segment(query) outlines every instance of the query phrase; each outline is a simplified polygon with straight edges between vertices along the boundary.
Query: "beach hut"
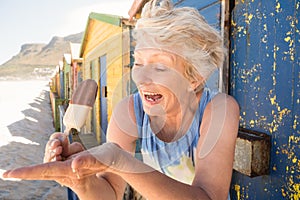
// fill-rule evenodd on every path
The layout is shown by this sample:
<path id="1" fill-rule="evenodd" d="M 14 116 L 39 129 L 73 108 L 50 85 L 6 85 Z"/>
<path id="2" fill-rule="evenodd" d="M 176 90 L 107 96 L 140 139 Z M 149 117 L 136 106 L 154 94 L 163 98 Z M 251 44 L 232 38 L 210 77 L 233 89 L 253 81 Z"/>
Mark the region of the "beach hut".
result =
<path id="1" fill-rule="evenodd" d="M 128 20 L 118 16 L 106 14 L 95 13 L 91 13 L 88 18 L 80 53 L 80 57 L 83 58 L 82 74 L 83 79 L 93 78 L 98 83 L 99 89 L 97 98 L 94 107 L 83 131 L 95 133 L 98 143 L 101 143 L 105 141 L 105 133 L 107 128 L 107 124 L 110 118 L 114 105 L 124 97 L 130 94 L 130 43 L 130 35 L 131 25 Z"/>
<path id="2" fill-rule="evenodd" d="M 71 62 L 71 54 L 65 53 L 63 56 L 63 64 L 64 80 L 64 98 L 67 99 L 71 98 L 70 93 L 70 88 L 72 88 L 72 79 Z"/>
<path id="3" fill-rule="evenodd" d="M 58 83 L 58 97 L 62 99 L 64 99 L 65 96 L 64 91 L 65 91 L 64 88 L 65 83 L 64 82 L 64 74 L 63 61 L 59 61 L 58 68 L 59 68 L 59 72 L 57 73 L 59 73 L 58 78 L 59 78 Z"/>
<path id="4" fill-rule="evenodd" d="M 52 78 L 51 79 L 50 95 L 51 109 L 52 107 L 53 122 L 55 130 L 56 131 L 61 131 L 61 122 L 60 124 L 61 118 L 59 108 L 60 105 L 67 105 L 68 101 L 69 100 L 65 99 L 64 76 L 64 68 L 63 61 L 59 61 L 59 63 L 56 67 L 55 73 L 54 73 Z"/>
<path id="5" fill-rule="evenodd" d="M 50 91 L 53 93 L 58 93 L 59 81 L 56 80 L 59 80 L 59 66 L 57 65 L 50 79 Z"/>
<path id="6" fill-rule="evenodd" d="M 78 82 L 79 84 L 82 80 L 82 63 L 83 59 L 81 58 L 80 57 L 80 52 L 81 44 L 79 43 L 70 43 L 71 57 L 71 62 L 72 82 L 72 86 L 70 89 L 70 94 L 72 95 L 74 90 L 77 88 Z"/>

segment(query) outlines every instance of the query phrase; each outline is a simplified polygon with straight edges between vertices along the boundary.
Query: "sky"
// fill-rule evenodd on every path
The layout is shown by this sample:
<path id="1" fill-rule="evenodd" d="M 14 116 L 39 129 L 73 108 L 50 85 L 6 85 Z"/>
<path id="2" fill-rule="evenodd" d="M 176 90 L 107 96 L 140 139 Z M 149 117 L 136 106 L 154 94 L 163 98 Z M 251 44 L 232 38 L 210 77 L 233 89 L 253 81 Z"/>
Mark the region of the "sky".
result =
<path id="1" fill-rule="evenodd" d="M 0 65 L 9 60 L 9 59 L 20 52 L 21 45 L 29 43 L 44 43 L 46 44 L 55 36 L 65 37 L 71 34 L 75 34 L 85 30 L 86 24 L 90 13 L 93 12 L 117 15 L 128 18 L 128 12 L 134 0 L 0 0 Z"/>

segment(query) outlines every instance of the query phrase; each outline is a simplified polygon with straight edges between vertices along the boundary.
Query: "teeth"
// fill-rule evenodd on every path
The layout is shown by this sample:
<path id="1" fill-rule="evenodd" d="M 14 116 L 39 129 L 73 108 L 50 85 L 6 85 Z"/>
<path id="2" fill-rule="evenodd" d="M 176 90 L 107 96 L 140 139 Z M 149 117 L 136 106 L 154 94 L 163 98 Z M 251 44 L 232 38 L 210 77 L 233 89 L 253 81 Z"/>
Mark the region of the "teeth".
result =
<path id="1" fill-rule="evenodd" d="M 159 93 L 156 93 L 144 92 L 144 95 L 159 95 Z"/>
<path id="2" fill-rule="evenodd" d="M 143 92 L 143 94 L 148 101 L 155 102 L 159 100 L 162 96 L 161 94 L 157 93 L 147 92 Z"/>
<path id="3" fill-rule="evenodd" d="M 155 100 L 151 98 L 146 96 L 146 98 L 149 102 L 150 101 L 154 102 Z"/>

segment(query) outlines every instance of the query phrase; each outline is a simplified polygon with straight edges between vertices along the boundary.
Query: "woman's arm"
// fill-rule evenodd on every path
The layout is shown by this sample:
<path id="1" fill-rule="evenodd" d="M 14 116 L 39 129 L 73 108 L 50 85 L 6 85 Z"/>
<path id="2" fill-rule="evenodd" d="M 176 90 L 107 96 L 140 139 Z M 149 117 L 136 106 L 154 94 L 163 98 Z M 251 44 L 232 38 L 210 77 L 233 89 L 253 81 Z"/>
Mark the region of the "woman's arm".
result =
<path id="1" fill-rule="evenodd" d="M 135 149 L 135 143 L 136 137 L 133 136 L 135 124 L 128 123 L 128 113 L 130 109 L 128 105 L 130 98 L 126 98 L 118 105 L 113 115 L 108 127 L 108 137 L 109 143 L 84 151 L 80 145 L 74 146 L 68 144 L 67 140 L 61 140 L 61 133 L 54 133 L 47 144 L 46 151 L 50 150 L 46 155 L 44 159 L 46 163 L 27 167 L 23 167 L 16 169 L 7 171 L 3 174 L 3 178 L 17 178 L 27 180 L 54 180 L 63 185 L 71 188 L 82 200 L 86 199 L 90 200 L 95 199 L 99 200 L 100 199 L 122 199 L 126 183 L 120 176 L 106 171 L 111 164 L 111 160 L 115 159 L 114 149 L 118 149 L 117 153 L 119 153 L 121 149 L 132 157 Z M 116 120 L 116 116 L 121 117 L 125 120 L 126 123 L 117 123 Z M 69 156 L 66 161 L 62 161 L 61 153 Z M 54 158 L 58 161 L 50 162 Z M 55 154 L 50 154 L 53 150 Z M 75 166 L 80 166 L 80 169 L 79 169 Z M 131 124 L 131 128 L 127 126 Z M 67 153 L 63 151 L 67 149 Z"/>
<path id="2" fill-rule="evenodd" d="M 238 129 L 239 113 L 239 109 L 235 100 L 231 97 L 225 94 L 219 94 L 208 104 L 203 117 L 200 129 L 201 135 L 198 143 L 197 150 L 195 173 L 195 177 L 192 186 L 179 182 L 164 175 L 134 158 L 129 154 L 125 152 L 117 154 L 121 155 L 110 169 L 113 173 L 117 174 L 132 186 L 139 192 L 148 199 L 227 199 L 231 178 L 235 144 Z"/>
<path id="3" fill-rule="evenodd" d="M 107 144 L 109 150 L 106 155 L 103 155 L 103 152 L 99 154 L 97 149 L 95 149 L 95 152 L 90 151 L 91 155 L 103 164 L 107 166 L 112 167 L 112 162 L 117 162 L 114 160 L 118 160 L 123 163 L 128 161 L 124 159 L 127 156 L 122 156 L 123 154 L 128 155 L 128 159 L 134 159 L 135 147 L 135 142 L 137 138 L 138 133 L 137 132 L 136 120 L 134 115 L 133 100 L 132 96 L 125 98 L 117 104 L 113 112 L 112 116 L 108 125 L 107 134 Z M 106 173 L 100 173 L 94 183 L 86 185 L 84 190 L 78 191 L 78 195 L 80 196 L 82 200 L 86 199 L 88 200 L 92 198 L 86 194 L 86 191 L 102 191 L 98 193 L 104 194 L 101 199 L 122 199 L 124 194 L 126 183 L 119 175 L 114 173 L 110 173 L 106 171 Z M 122 158 L 122 159 L 118 159 L 117 157 Z M 103 158 L 107 156 L 107 159 Z M 105 188 L 102 187 L 105 185 Z"/>
<path id="4" fill-rule="evenodd" d="M 22 178 L 34 180 L 60 180 L 67 179 L 73 182 L 72 189 L 83 199 L 100 199 L 101 197 L 108 199 L 121 199 L 123 195 L 125 184 L 124 180 L 136 189 L 141 194 L 148 199 L 212 199 L 226 199 L 228 193 L 232 170 L 235 142 L 238 128 L 239 110 L 237 105 L 233 98 L 223 94 L 219 94 L 208 105 L 204 114 L 201 127 L 201 136 L 198 143 L 197 150 L 195 173 L 195 177 L 192 185 L 188 185 L 177 181 L 157 171 L 138 160 L 132 156 L 134 148 L 135 136 L 125 130 L 133 128 L 131 127 L 123 126 L 121 122 L 117 122 L 117 117 L 113 119 L 109 128 L 109 132 L 108 138 L 110 142 L 82 153 L 65 162 L 55 162 L 43 164 L 41 168 L 35 166 L 27 170 L 23 168 L 13 171 L 7 172 L 3 177 L 14 178 Z M 80 187 L 76 187 L 76 181 L 80 183 Z M 130 113 L 132 112 L 131 107 L 127 107 Z M 93 174 L 98 173 L 96 179 Z M 70 174 L 70 168 L 73 170 Z M 57 178 L 49 177 L 51 175 Z M 41 174 L 43 178 L 40 179 Z"/>
<path id="5" fill-rule="evenodd" d="M 217 94 L 207 106 L 205 110 L 200 129 L 201 136 L 200 137 L 197 148 L 196 171 L 196 175 L 193 182 L 193 185 L 197 185 L 204 189 L 211 199 L 227 199 L 231 180 L 235 146 L 239 122 L 239 108 L 237 103 L 231 96 L 224 94 Z"/>

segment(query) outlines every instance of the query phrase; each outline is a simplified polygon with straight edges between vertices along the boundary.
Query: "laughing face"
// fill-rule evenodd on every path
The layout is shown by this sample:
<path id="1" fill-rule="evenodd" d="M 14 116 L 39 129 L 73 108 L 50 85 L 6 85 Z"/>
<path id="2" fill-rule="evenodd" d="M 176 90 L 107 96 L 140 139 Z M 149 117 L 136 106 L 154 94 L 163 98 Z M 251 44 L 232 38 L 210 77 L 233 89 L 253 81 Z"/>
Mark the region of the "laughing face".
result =
<path id="1" fill-rule="evenodd" d="M 133 79 L 137 86 L 143 102 L 143 106 L 146 113 L 151 116 L 160 116 L 166 114 L 175 115 L 181 112 L 182 107 L 188 97 L 188 88 L 192 87 L 187 79 L 183 76 L 184 72 L 184 59 L 177 55 L 164 51 L 152 49 L 144 49 L 135 51 L 135 64 L 132 71 Z"/>

